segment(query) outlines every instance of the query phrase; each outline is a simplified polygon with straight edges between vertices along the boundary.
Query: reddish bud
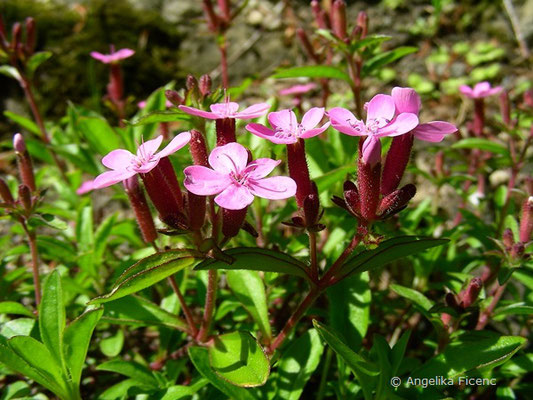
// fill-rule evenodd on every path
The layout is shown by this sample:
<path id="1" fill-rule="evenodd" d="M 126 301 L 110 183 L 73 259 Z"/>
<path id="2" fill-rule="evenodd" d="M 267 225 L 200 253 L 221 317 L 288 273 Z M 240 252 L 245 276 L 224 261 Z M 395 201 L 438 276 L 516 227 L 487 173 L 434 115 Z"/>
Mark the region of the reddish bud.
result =
<path id="1" fill-rule="evenodd" d="M 521 259 L 523 256 L 525 252 L 525 248 L 524 243 L 520 242 L 515 244 L 514 244 L 510 252 L 510 257 L 515 260 Z"/>
<path id="2" fill-rule="evenodd" d="M 353 215 L 357 217 L 361 215 L 361 206 L 359 192 L 357 187 L 354 183 L 350 181 L 346 181 L 344 184 L 344 199 L 349 210 Z"/>
<path id="3" fill-rule="evenodd" d="M 36 30 L 35 21 L 32 17 L 28 17 L 25 21 L 26 29 L 26 41 L 25 48 L 28 55 L 34 54 L 33 53 L 35 48 L 36 40 Z"/>
<path id="4" fill-rule="evenodd" d="M 314 18 L 317 25 L 320 29 L 328 29 L 329 27 L 326 16 L 326 11 L 322 10 L 320 5 L 318 1 L 317 0 L 313 0 L 311 3 L 311 7 Z"/>
<path id="5" fill-rule="evenodd" d="M 483 135 L 485 121 L 484 98 L 478 98 L 474 100 L 474 114 L 473 131 L 475 135 L 479 137 Z"/>
<path id="6" fill-rule="evenodd" d="M 198 82 L 196 78 L 193 75 L 189 74 L 186 79 L 186 89 L 189 91 L 191 91 L 197 88 L 198 86 Z"/>
<path id="7" fill-rule="evenodd" d="M 199 165 L 208 167 L 208 153 L 206 144 L 205 139 L 202 133 L 194 129 L 190 131 L 191 137 L 189 144 L 189 150 L 195 165 Z"/>
<path id="8" fill-rule="evenodd" d="M 218 30 L 219 24 L 219 19 L 217 15 L 215 14 L 211 0 L 203 0 L 202 5 L 208 28 L 210 31 L 215 32 Z"/>
<path id="9" fill-rule="evenodd" d="M 166 90 L 165 93 L 166 98 L 174 105 L 177 106 L 184 104 L 184 100 L 176 91 L 172 90 Z"/>
<path id="10" fill-rule="evenodd" d="M 154 242 L 157 237 L 157 234 L 152 216 L 144 193 L 138 182 L 137 176 L 133 176 L 123 182 L 124 187 L 129 199 L 144 241 L 148 243 Z"/>
<path id="11" fill-rule="evenodd" d="M 500 103 L 500 109 L 502 117 L 502 119 L 505 125 L 510 126 L 511 124 L 511 112 L 510 105 L 509 96 L 507 91 L 502 91 L 499 97 Z"/>
<path id="12" fill-rule="evenodd" d="M 4 180 L 0 178 L 0 196 L 4 202 L 5 203 L 9 205 L 11 205 L 14 203 L 14 199 L 8 186 Z"/>
<path id="13" fill-rule="evenodd" d="M 504 245 L 508 250 L 513 246 L 515 242 L 514 239 L 514 235 L 511 229 L 510 228 L 506 228 L 508 229 L 505 229 L 502 236 L 502 240 Z"/>
<path id="14" fill-rule="evenodd" d="M 17 22 L 13 25 L 12 30 L 12 35 L 10 47 L 14 50 L 17 50 L 21 42 L 22 28 L 21 23 Z"/>
<path id="15" fill-rule="evenodd" d="M 376 219 L 376 212 L 378 207 L 380 194 L 381 164 L 379 161 L 373 165 L 364 161 L 362 157 L 362 146 L 364 139 L 361 139 L 359 143 L 359 150 L 358 169 L 357 173 L 358 177 L 358 187 L 360 196 L 361 208 L 361 215 L 364 220 L 368 221 L 372 221 Z"/>
<path id="16" fill-rule="evenodd" d="M 243 209 L 239 210 L 234 210 L 222 209 L 223 213 L 222 233 L 225 237 L 229 238 L 233 237 L 237 235 L 245 220 L 246 215 L 248 206 Z"/>
<path id="17" fill-rule="evenodd" d="M 301 43 L 304 50 L 308 56 L 310 58 L 314 61 L 318 63 L 319 59 L 306 33 L 302 28 L 297 28 L 296 33 Z"/>
<path id="18" fill-rule="evenodd" d="M 32 192 L 36 190 L 36 186 L 35 181 L 33 170 L 32 160 L 26 148 L 25 142 L 23 136 L 19 133 L 14 135 L 13 141 L 13 145 L 17 157 L 17 161 L 19 172 L 20 177 L 24 185 L 28 186 Z"/>
<path id="19" fill-rule="evenodd" d="M 523 100 L 525 105 L 531 108 L 533 108 L 533 89 L 530 89 L 526 91 L 523 96 Z"/>
<path id="20" fill-rule="evenodd" d="M 412 132 L 403 135 L 394 137 L 386 157 L 380 190 L 382 195 L 387 195 L 393 192 L 399 185 L 409 161 L 414 139 Z"/>
<path id="21" fill-rule="evenodd" d="M 199 86 L 199 88 L 200 92 L 204 97 L 210 94 L 211 92 L 212 81 L 210 76 L 207 74 L 205 74 L 200 77 Z"/>
<path id="22" fill-rule="evenodd" d="M 216 128 L 217 142 L 217 146 L 222 146 L 228 143 L 236 142 L 235 125 L 235 119 L 231 118 L 225 118 L 223 119 L 216 119 Z"/>
<path id="23" fill-rule="evenodd" d="M 298 207 L 303 209 L 304 205 L 304 202 L 308 195 L 312 194 L 312 187 L 306 158 L 304 141 L 300 138 L 295 144 L 287 144 L 287 158 L 290 177 L 297 183 L 297 190 L 295 195 Z"/>
<path id="24" fill-rule="evenodd" d="M 218 6 L 220 10 L 221 14 L 223 18 L 226 22 L 230 22 L 231 18 L 230 7 L 229 0 L 217 0 Z"/>
<path id="25" fill-rule="evenodd" d="M 483 286 L 483 281 L 479 278 L 475 276 L 470 282 L 466 290 L 463 292 L 461 297 L 462 301 L 462 307 L 466 308 L 470 307 L 476 300 Z"/>
<path id="26" fill-rule="evenodd" d="M 26 212 L 28 214 L 30 214 L 32 209 L 32 201 L 30 189 L 29 187 L 23 184 L 21 184 L 18 188 L 18 199 L 23 208 Z"/>
<path id="27" fill-rule="evenodd" d="M 524 202 L 522 208 L 522 214 L 520 224 L 520 233 L 519 238 L 522 243 L 527 243 L 531 239 L 531 235 L 533 231 L 533 196 L 529 196 Z"/>
<path id="28" fill-rule="evenodd" d="M 441 320 L 443 323 L 445 327 L 449 327 L 451 323 L 452 319 L 452 317 L 450 314 L 446 313 L 442 313 L 441 316 Z"/>
<path id="29" fill-rule="evenodd" d="M 458 310 L 459 309 L 459 305 L 457 301 L 456 297 L 453 293 L 449 292 L 447 293 L 446 293 L 444 301 L 445 301 L 446 306 L 447 306 L 454 309 L 454 310 Z"/>
<path id="30" fill-rule="evenodd" d="M 332 5 L 331 16 L 332 27 L 334 33 L 339 39 L 344 40 L 347 38 L 346 21 L 346 3 L 342 0 L 335 0 Z"/>
<path id="31" fill-rule="evenodd" d="M 401 211 L 414 196 L 416 193 L 416 189 L 415 185 L 411 184 L 407 184 L 400 189 L 393 192 L 383 198 L 380 204 L 379 208 L 378 213 L 381 217 L 385 218 L 398 212 Z"/>
<path id="32" fill-rule="evenodd" d="M 305 220 L 307 226 L 311 226 L 317 223 L 319 218 L 320 209 L 320 205 L 318 193 L 316 185 L 314 182 L 311 182 L 312 186 L 312 193 L 307 196 L 304 200 L 303 205 Z"/>
<path id="33" fill-rule="evenodd" d="M 367 36 L 368 30 L 368 21 L 369 21 L 367 13 L 364 11 L 360 11 L 357 17 L 357 26 L 361 28 L 361 33 L 360 38 L 363 39 Z"/>

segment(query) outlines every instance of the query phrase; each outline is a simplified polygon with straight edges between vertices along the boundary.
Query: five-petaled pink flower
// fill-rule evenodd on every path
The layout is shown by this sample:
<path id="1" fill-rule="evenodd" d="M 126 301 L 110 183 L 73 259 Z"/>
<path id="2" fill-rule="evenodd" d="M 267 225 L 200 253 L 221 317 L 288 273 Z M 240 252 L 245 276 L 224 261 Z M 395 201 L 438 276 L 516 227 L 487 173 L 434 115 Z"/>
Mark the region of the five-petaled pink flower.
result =
<path id="1" fill-rule="evenodd" d="M 420 124 L 415 128 L 412 131 L 415 137 L 421 140 L 431 142 L 439 142 L 443 140 L 444 136 L 457 131 L 457 127 L 450 123 L 442 121 L 431 121 L 431 122 Z M 408 88 L 394 87 L 391 94 L 396 107 L 396 114 L 398 115 L 402 113 L 410 113 L 418 115 L 421 108 L 421 101 L 419 96 L 414 89 Z"/>
<path id="2" fill-rule="evenodd" d="M 324 116 L 324 108 L 315 107 L 306 112 L 302 118 L 302 122 L 298 123 L 295 113 L 291 110 L 287 109 L 275 112 L 269 113 L 268 119 L 273 129 L 270 129 L 260 124 L 254 123 L 246 125 L 246 129 L 255 135 L 259 137 L 265 138 L 276 144 L 290 144 L 295 143 L 300 139 L 307 139 L 319 135 L 329 127 L 330 123 L 328 122 L 318 128 L 316 128 Z"/>
<path id="3" fill-rule="evenodd" d="M 342 133 L 353 136 L 366 136 L 362 149 L 362 158 L 364 162 L 374 165 L 381 160 L 381 149 L 380 138 L 387 136 L 398 136 L 406 133 L 414 129 L 418 124 L 418 118 L 416 114 L 409 112 L 404 112 L 396 115 L 396 107 L 393 98 L 387 95 L 379 94 L 372 98 L 365 107 L 367 111 L 367 117 L 365 122 L 359 120 L 349 111 L 343 108 L 337 107 L 330 110 L 327 113 L 334 128 Z"/>
<path id="4" fill-rule="evenodd" d="M 259 103 L 246 108 L 239 112 L 239 103 L 226 101 L 222 103 L 213 104 L 209 107 L 211 111 L 205 111 L 191 107 L 180 105 L 179 108 L 186 113 L 208 119 L 224 119 L 229 118 L 246 120 L 256 118 L 264 115 L 270 107 L 270 105 L 266 103 Z"/>
<path id="5" fill-rule="evenodd" d="M 207 196 L 217 194 L 215 201 L 220 207 L 231 210 L 239 210 L 243 209 L 252 203 L 255 195 L 272 200 L 285 199 L 295 195 L 296 191 L 296 184 L 294 180 L 288 177 L 280 176 L 265 178 L 281 161 L 267 158 L 261 158 L 248 163 L 248 150 L 238 143 L 234 142 L 213 149 L 208 159 L 211 168 L 195 165 L 184 169 L 185 178 L 184 185 L 189 191 L 197 195 Z"/>
<path id="6" fill-rule="evenodd" d="M 123 59 L 130 57 L 135 54 L 134 50 L 126 48 L 121 49 L 115 52 L 112 46 L 110 54 L 104 54 L 94 51 L 90 53 L 91 57 L 106 64 L 116 63 Z"/>
<path id="7" fill-rule="evenodd" d="M 499 93 L 504 89 L 500 86 L 492 87 L 490 83 L 486 81 L 475 84 L 477 85 L 472 88 L 466 85 L 461 85 L 459 88 L 460 92 L 466 96 L 473 99 L 478 99 L 483 98 L 494 95 Z"/>
<path id="8" fill-rule="evenodd" d="M 140 145 L 135 155 L 128 151 L 123 149 L 114 150 L 107 154 L 102 160 L 103 165 L 112 170 L 106 171 L 95 178 L 93 186 L 96 189 L 106 187 L 125 180 L 138 173 L 146 174 L 157 166 L 161 159 L 170 155 L 183 147 L 190 141 L 191 135 L 189 132 L 183 132 L 178 135 L 163 149 L 160 152 L 156 153 L 162 142 L 163 136 L 147 141 Z"/>

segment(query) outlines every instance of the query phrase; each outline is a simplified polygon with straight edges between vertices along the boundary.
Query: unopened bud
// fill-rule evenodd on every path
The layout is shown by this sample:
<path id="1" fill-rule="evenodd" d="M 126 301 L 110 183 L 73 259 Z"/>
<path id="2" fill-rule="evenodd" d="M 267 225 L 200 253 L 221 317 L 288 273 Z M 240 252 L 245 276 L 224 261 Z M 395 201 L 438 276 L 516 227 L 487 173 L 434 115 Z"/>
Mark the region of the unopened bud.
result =
<path id="1" fill-rule="evenodd" d="M 29 187 L 23 184 L 20 184 L 18 190 L 18 199 L 23 208 L 28 214 L 31 213 L 32 207 L 32 202 L 31 193 Z"/>
<path id="2" fill-rule="evenodd" d="M 230 22 L 231 18 L 230 7 L 229 0 L 217 0 L 218 6 L 220 10 L 221 14 L 226 23 Z"/>
<path id="3" fill-rule="evenodd" d="M 229 143 L 236 142 L 235 125 L 235 118 L 224 118 L 222 119 L 216 119 L 215 124 L 216 128 L 217 146 L 222 146 Z"/>
<path id="4" fill-rule="evenodd" d="M 205 139 L 202 133 L 194 129 L 190 131 L 191 135 L 191 139 L 189 143 L 189 150 L 191 154 L 194 164 L 203 166 L 208 167 L 208 155 L 206 143 Z"/>
<path id="5" fill-rule="evenodd" d="M 165 93 L 166 98 L 174 105 L 177 106 L 181 105 L 184 103 L 184 99 L 174 90 L 166 90 Z"/>
<path id="6" fill-rule="evenodd" d="M 325 11 L 323 10 L 322 9 L 318 1 L 317 0 L 313 0 L 311 3 L 311 7 L 314 18 L 317 25 L 320 29 L 327 29 L 329 28 L 329 24 L 328 24 Z"/>
<path id="7" fill-rule="evenodd" d="M 225 237 L 229 238 L 233 237 L 237 235 L 244 222 L 246 215 L 248 207 L 246 207 L 240 210 L 234 210 L 222 209 L 223 213 L 222 233 Z"/>
<path id="8" fill-rule="evenodd" d="M 364 11 L 360 11 L 357 18 L 357 24 L 361 29 L 361 34 L 360 38 L 363 39 L 367 36 L 368 30 L 368 16 L 366 12 Z"/>
<path id="9" fill-rule="evenodd" d="M 10 47 L 14 50 L 17 50 L 21 42 L 22 28 L 21 23 L 17 22 L 13 25 L 12 30 L 12 34 L 11 43 Z"/>
<path id="10" fill-rule="evenodd" d="M 466 290 L 462 295 L 462 307 L 466 308 L 470 307 L 476 300 L 483 286 L 483 281 L 479 278 L 475 276 L 470 282 Z"/>
<path id="11" fill-rule="evenodd" d="M 318 220 L 320 209 L 320 205 L 318 193 L 316 185 L 313 181 L 312 184 L 312 189 L 313 193 L 308 195 L 304 200 L 303 207 L 306 225 L 309 226 L 316 224 Z"/>
<path id="12" fill-rule="evenodd" d="M 9 205 L 11 205 L 14 203 L 14 199 L 8 186 L 4 180 L 0 178 L 0 197 L 2 198 L 3 202 Z"/>
<path id="13" fill-rule="evenodd" d="M 524 202 L 522 208 L 522 214 L 520 224 L 520 235 L 519 235 L 521 243 L 527 243 L 531 239 L 531 235 L 533 230 L 533 196 L 529 196 Z"/>
<path id="14" fill-rule="evenodd" d="M 35 180 L 33 171 L 33 167 L 31 158 L 26 148 L 25 142 L 22 135 L 18 133 L 14 135 L 13 141 L 13 145 L 17 157 L 17 161 L 19 172 L 20 177 L 23 183 L 30 188 L 33 193 L 36 189 Z"/>
<path id="15" fill-rule="evenodd" d="M 356 216 L 360 216 L 361 212 L 360 208 L 361 204 L 360 203 L 360 198 L 357 186 L 351 181 L 346 181 L 343 186 L 344 192 L 344 199 L 348 208 L 350 212 Z"/>
<path id="16" fill-rule="evenodd" d="M 319 59 L 306 33 L 303 28 L 299 28 L 295 31 L 302 44 L 303 49 L 307 53 L 308 57 L 312 59 L 314 61 L 318 63 Z"/>
<path id="17" fill-rule="evenodd" d="M 35 21 L 32 17 L 28 17 L 25 22 L 26 28 L 26 42 L 25 46 L 27 54 L 29 55 L 33 54 L 34 50 L 35 50 L 36 38 L 36 30 Z"/>
<path id="18" fill-rule="evenodd" d="M 199 86 L 199 88 L 200 92 L 204 97 L 210 94 L 211 92 L 212 81 L 210 76 L 207 74 L 205 74 L 200 77 Z"/>
<path id="19" fill-rule="evenodd" d="M 157 234 L 152 216 L 145 195 L 138 182 L 137 176 L 136 175 L 123 181 L 123 184 L 133 210 L 144 241 L 147 243 L 151 243 L 155 241 L 157 237 Z"/>
<path id="20" fill-rule="evenodd" d="M 409 201 L 413 198 L 416 193 L 416 189 L 415 185 L 411 184 L 407 184 L 400 189 L 393 192 L 383 198 L 379 206 L 378 215 L 385 217 L 389 216 L 399 211 L 405 207 Z"/>
<path id="21" fill-rule="evenodd" d="M 333 32 L 339 39 L 344 40 L 347 38 L 346 21 L 346 3 L 342 0 L 335 0 L 332 5 L 331 16 Z"/>
<path id="22" fill-rule="evenodd" d="M 211 32 L 215 32 L 218 30 L 219 24 L 219 19 L 215 13 L 213 7 L 211 0 L 203 0 L 202 2 L 202 6 L 208 27 L 208 28 Z"/>
<path id="23" fill-rule="evenodd" d="M 522 258 L 525 252 L 525 248 L 524 243 L 520 242 L 515 244 L 514 244 L 512 248 L 511 247 L 510 255 L 512 259 L 517 260 Z"/>
<path id="24" fill-rule="evenodd" d="M 509 228 L 508 228 L 504 230 L 502 237 L 502 241 L 506 249 L 510 249 L 514 244 L 514 235 L 511 229 Z"/>

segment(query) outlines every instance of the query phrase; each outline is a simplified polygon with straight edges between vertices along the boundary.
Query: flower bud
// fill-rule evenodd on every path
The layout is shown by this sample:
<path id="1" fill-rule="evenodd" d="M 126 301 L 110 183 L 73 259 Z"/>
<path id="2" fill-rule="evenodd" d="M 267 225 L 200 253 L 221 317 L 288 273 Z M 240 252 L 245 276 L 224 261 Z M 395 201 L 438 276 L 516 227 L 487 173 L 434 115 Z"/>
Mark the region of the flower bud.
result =
<path id="1" fill-rule="evenodd" d="M 380 161 L 374 164 L 364 161 L 362 155 L 362 147 L 363 141 L 368 139 L 360 139 L 360 145 L 358 163 L 358 169 L 357 173 L 358 177 L 358 186 L 360 198 L 360 203 L 361 217 L 368 222 L 372 221 L 376 219 L 376 212 L 378 207 L 380 194 L 381 164 Z"/>
<path id="2" fill-rule="evenodd" d="M 360 11 L 357 18 L 357 26 L 361 28 L 361 32 L 360 39 L 364 39 L 367 35 L 368 31 L 368 16 L 366 12 L 364 11 Z"/>
<path id="3" fill-rule="evenodd" d="M 411 184 L 407 184 L 400 189 L 393 192 L 383 198 L 381 202 L 379 207 L 378 214 L 383 218 L 390 216 L 400 211 L 405 208 L 408 202 L 413 198 L 416 193 L 416 189 L 415 185 Z"/>
<path id="4" fill-rule="evenodd" d="M 527 243 L 531 239 L 531 235 L 533 230 L 533 196 L 529 196 L 524 202 L 522 208 L 522 214 L 520 224 L 520 233 L 519 238 L 522 243 Z"/>
<path id="5" fill-rule="evenodd" d="M 325 11 L 323 10 L 322 9 L 318 1 L 317 0 L 313 0 L 312 2 L 311 0 L 311 7 L 314 18 L 317 25 L 320 29 L 328 29 L 329 25 L 327 20 Z"/>
<path id="6" fill-rule="evenodd" d="M 320 209 L 320 205 L 318 193 L 316 185 L 313 181 L 312 184 L 312 193 L 310 194 L 304 199 L 303 206 L 304 213 L 306 225 L 309 226 L 315 225 L 318 222 Z"/>
<path id="7" fill-rule="evenodd" d="M 193 75 L 189 74 L 186 79 L 186 89 L 189 91 L 191 91 L 197 88 L 198 86 L 198 82 L 196 78 Z"/>
<path id="8" fill-rule="evenodd" d="M 511 112 L 510 105 L 509 96 L 507 91 L 502 91 L 499 97 L 500 103 L 500 109 L 502 117 L 502 119 L 505 125 L 510 126 L 511 124 Z"/>
<path id="9" fill-rule="evenodd" d="M 232 142 L 236 142 L 235 125 L 235 119 L 231 118 L 225 118 L 221 119 L 216 119 L 215 123 L 216 127 L 217 142 L 217 146 L 222 146 Z"/>
<path id="10" fill-rule="evenodd" d="M 306 33 L 302 28 L 297 28 L 296 33 L 301 43 L 304 50 L 309 58 L 318 63 L 319 59 Z"/>
<path id="11" fill-rule="evenodd" d="M 483 133 L 485 122 L 485 113 L 484 98 L 475 98 L 474 101 L 474 114 L 473 131 L 476 136 L 481 137 Z"/>
<path id="12" fill-rule="evenodd" d="M 470 282 L 466 290 L 462 294 L 461 298 L 462 300 L 462 304 L 463 308 L 467 308 L 471 306 L 477 299 L 483 285 L 483 281 L 479 278 L 475 276 Z"/>
<path id="13" fill-rule="evenodd" d="M 12 35 L 10 47 L 14 50 L 16 51 L 18 48 L 21 42 L 22 28 L 21 23 L 17 22 L 13 25 L 12 30 Z"/>
<path id="14" fill-rule="evenodd" d="M 9 205 L 11 205 L 14 203 L 14 199 L 8 186 L 4 180 L 0 178 L 0 197 L 2 198 L 3 202 Z"/>
<path id="15" fill-rule="evenodd" d="M 343 186 L 344 192 L 344 199 L 349 210 L 354 216 L 359 217 L 361 214 L 361 205 L 359 193 L 357 186 L 351 181 L 346 181 Z"/>
<path id="16" fill-rule="evenodd" d="M 344 40 L 347 38 L 346 21 L 346 3 L 342 0 L 334 0 L 332 5 L 331 16 L 333 32 L 339 39 Z"/>
<path id="17" fill-rule="evenodd" d="M 215 32 L 218 30 L 219 24 L 219 19 L 215 13 L 212 5 L 211 0 L 203 0 L 202 2 L 202 6 L 206 20 L 208 28 L 211 32 Z"/>
<path id="18" fill-rule="evenodd" d="M 35 49 L 36 39 L 36 30 L 35 21 L 32 17 L 28 17 L 25 21 L 26 29 L 26 42 L 25 46 L 26 52 L 29 55 L 33 54 Z"/>
<path id="19" fill-rule="evenodd" d="M 189 150 L 195 165 L 199 165 L 203 166 L 208 167 L 208 154 L 205 139 L 202 133 L 194 129 L 190 131 L 191 137 L 189 144 Z"/>
<path id="20" fill-rule="evenodd" d="M 146 243 L 153 243 L 157 237 L 157 234 L 152 216 L 145 195 L 138 182 L 137 175 L 129 178 L 123 182 L 124 187 L 129 199 L 142 235 L 143 239 Z"/>
<path id="21" fill-rule="evenodd" d="M 524 243 L 520 242 L 515 244 L 514 244 L 510 252 L 510 257 L 514 260 L 518 260 L 522 258 L 525 252 L 525 248 Z"/>
<path id="22" fill-rule="evenodd" d="M 21 184 L 18 188 L 18 199 L 23 208 L 27 214 L 30 214 L 32 209 L 32 202 L 31 193 L 29 187 L 23 184 Z"/>
<path id="23" fill-rule="evenodd" d="M 287 144 L 287 158 L 290 177 L 296 182 L 297 186 L 296 194 L 295 195 L 298 207 L 300 209 L 304 207 L 304 202 L 308 195 L 312 194 L 312 186 L 309 174 L 308 166 L 306 158 L 304 141 L 300 138 L 295 144 Z"/>
<path id="24" fill-rule="evenodd" d="M 217 0 L 218 6 L 221 13 L 223 19 L 228 23 L 231 21 L 231 17 L 229 0 Z"/>
<path id="25" fill-rule="evenodd" d="M 207 74 L 205 74 L 200 77 L 199 86 L 199 88 L 200 92 L 204 97 L 209 95 L 211 92 L 212 81 L 210 76 Z"/>
<path id="26" fill-rule="evenodd" d="M 403 135 L 394 137 L 386 157 L 380 190 L 382 195 L 387 195 L 393 192 L 398 186 L 402 178 L 410 158 L 411 151 L 413 144 L 414 138 L 412 133 L 408 133 Z"/>
<path id="27" fill-rule="evenodd" d="M 229 238 L 233 237 L 237 235 L 244 222 L 246 215 L 248 207 L 243 208 L 245 209 L 238 210 L 234 210 L 222 209 L 223 213 L 222 232 L 225 237 Z"/>
<path id="28" fill-rule="evenodd" d="M 514 244 L 514 235 L 511 229 L 509 228 L 508 228 L 504 230 L 502 237 L 502 241 L 505 247 L 505 248 L 509 250 Z"/>
<path id="29" fill-rule="evenodd" d="M 19 172 L 20 177 L 24 185 L 28 186 L 33 193 L 36 189 L 36 188 L 32 162 L 31 158 L 26 148 L 25 142 L 23 136 L 19 133 L 14 135 L 13 141 L 13 145 L 17 157 L 17 161 Z"/>
<path id="30" fill-rule="evenodd" d="M 174 105 L 177 106 L 184 104 L 184 100 L 176 91 L 172 90 L 166 90 L 165 93 L 166 98 Z"/>

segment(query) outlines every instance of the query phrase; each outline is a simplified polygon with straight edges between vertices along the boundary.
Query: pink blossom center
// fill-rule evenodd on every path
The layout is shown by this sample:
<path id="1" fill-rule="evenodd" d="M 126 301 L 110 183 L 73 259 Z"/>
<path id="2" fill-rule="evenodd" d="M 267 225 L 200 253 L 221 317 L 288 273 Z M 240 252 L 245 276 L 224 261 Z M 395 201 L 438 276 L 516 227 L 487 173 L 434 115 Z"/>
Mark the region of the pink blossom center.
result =
<path id="1" fill-rule="evenodd" d="M 360 121 L 353 122 L 347 119 L 347 123 L 358 132 L 362 134 L 362 135 L 371 136 L 378 134 L 379 130 L 390 123 L 390 121 L 383 117 L 379 117 L 377 118 L 373 118 L 369 119 L 364 123 Z"/>

